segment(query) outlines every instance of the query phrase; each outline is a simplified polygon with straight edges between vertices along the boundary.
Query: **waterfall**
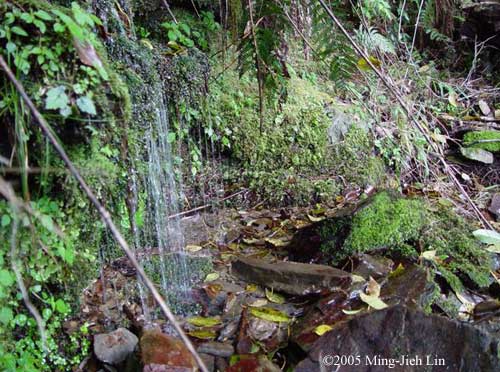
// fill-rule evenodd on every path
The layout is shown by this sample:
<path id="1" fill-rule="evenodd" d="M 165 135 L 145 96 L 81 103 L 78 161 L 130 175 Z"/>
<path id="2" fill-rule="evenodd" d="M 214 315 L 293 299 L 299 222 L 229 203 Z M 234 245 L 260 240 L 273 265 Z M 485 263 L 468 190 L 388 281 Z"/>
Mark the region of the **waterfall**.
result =
<path id="1" fill-rule="evenodd" d="M 146 270 L 159 276 L 161 289 L 172 308 L 177 308 L 179 303 L 185 303 L 189 301 L 190 286 L 190 278 L 185 251 L 184 239 L 178 215 L 180 207 L 180 194 L 181 184 L 176 179 L 172 161 L 172 150 L 168 141 L 169 121 L 166 106 L 166 98 L 159 93 L 160 98 L 154 98 L 154 119 L 150 120 L 144 134 L 142 151 L 136 153 L 141 154 L 142 159 L 138 159 L 138 164 L 145 162 L 146 166 L 139 169 L 140 182 L 136 182 L 134 173 L 132 177 L 133 191 L 137 199 L 141 194 L 145 202 L 144 214 L 142 226 L 135 229 L 134 234 L 134 241 L 139 259 Z M 144 299 L 144 287 L 139 283 L 139 289 L 145 317 L 149 319 L 149 310 Z"/>

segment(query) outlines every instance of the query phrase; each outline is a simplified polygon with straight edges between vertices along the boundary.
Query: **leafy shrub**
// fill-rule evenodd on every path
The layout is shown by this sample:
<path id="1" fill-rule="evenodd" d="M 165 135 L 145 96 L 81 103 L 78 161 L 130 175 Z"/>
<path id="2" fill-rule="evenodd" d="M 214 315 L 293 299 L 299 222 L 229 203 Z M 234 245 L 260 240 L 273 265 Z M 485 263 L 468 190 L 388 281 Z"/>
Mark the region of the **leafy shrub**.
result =
<path id="1" fill-rule="evenodd" d="M 26 370 L 33 371 L 66 370 L 72 366 L 79 363 L 88 351 L 89 343 L 85 337 L 86 327 L 69 336 L 63 332 L 63 323 L 72 311 L 69 299 L 76 280 L 71 270 L 73 266 L 86 267 L 91 260 L 88 250 L 78 250 L 75 244 L 78 240 L 79 231 L 66 224 L 66 217 L 57 203 L 47 198 L 43 198 L 30 204 L 31 213 L 14 212 L 6 202 L 0 202 L 0 335 L 3 341 L 0 351 L 0 367 L 6 371 Z M 47 343 L 43 344 L 37 322 L 24 306 L 16 272 L 16 267 L 26 288 L 28 295 L 41 315 Z"/>

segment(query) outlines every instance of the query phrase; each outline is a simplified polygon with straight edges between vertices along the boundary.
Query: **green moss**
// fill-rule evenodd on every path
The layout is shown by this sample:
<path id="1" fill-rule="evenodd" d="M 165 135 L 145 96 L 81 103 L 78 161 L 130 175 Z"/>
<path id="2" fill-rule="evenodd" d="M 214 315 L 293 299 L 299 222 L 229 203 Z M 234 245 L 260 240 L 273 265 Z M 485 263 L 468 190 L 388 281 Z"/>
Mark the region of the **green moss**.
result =
<path id="1" fill-rule="evenodd" d="M 491 282 L 491 276 L 489 272 L 491 258 L 472 235 L 473 227 L 470 222 L 442 205 L 438 209 L 433 211 L 431 215 L 432 219 L 427 228 L 421 234 L 420 241 L 425 250 L 436 250 L 438 256 L 446 256 L 447 258 L 438 264 L 438 269 L 447 282 L 455 291 L 459 291 L 463 288 L 462 281 L 465 279 L 479 287 L 487 287 Z"/>
<path id="2" fill-rule="evenodd" d="M 483 131 L 478 131 L 468 132 L 464 135 L 463 142 L 465 146 L 476 148 L 480 148 L 487 151 L 494 152 L 500 152 L 500 131 L 492 130 L 485 130 Z"/>
<path id="3" fill-rule="evenodd" d="M 342 142 L 334 146 L 331 161 L 337 173 L 342 175 L 348 182 L 363 186 L 368 184 L 373 185 L 381 185 L 386 177 L 385 173 L 386 169 L 383 160 L 374 154 L 374 144 L 368 132 L 363 128 L 353 125 L 346 134 Z"/>
<path id="4" fill-rule="evenodd" d="M 388 192 L 383 192 L 377 194 L 369 204 L 354 215 L 352 222 L 351 232 L 345 242 L 343 248 L 347 252 L 351 253 L 363 252 L 376 249 L 385 248 L 393 250 L 402 250 L 405 256 L 409 253 L 405 243 L 416 240 L 427 221 L 424 202 L 416 199 L 408 199 L 397 197 Z"/>

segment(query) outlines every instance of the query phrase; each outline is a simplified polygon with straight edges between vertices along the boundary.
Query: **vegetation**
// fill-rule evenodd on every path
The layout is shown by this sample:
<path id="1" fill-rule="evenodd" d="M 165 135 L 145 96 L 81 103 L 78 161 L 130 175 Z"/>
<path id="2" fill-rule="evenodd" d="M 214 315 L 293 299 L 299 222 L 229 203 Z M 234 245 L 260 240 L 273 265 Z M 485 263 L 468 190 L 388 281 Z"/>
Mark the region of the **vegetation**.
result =
<path id="1" fill-rule="evenodd" d="M 458 293 L 467 286 L 484 291 L 492 282 L 490 253 L 471 234 L 485 218 L 467 203 L 468 196 L 485 211 L 485 201 L 498 187 L 497 168 L 487 171 L 476 163 L 445 165 L 439 159 L 454 162 L 457 144 L 490 151 L 498 163 L 499 137 L 495 125 L 500 107 L 494 71 L 499 62 L 494 48 L 485 47 L 489 42 L 463 43 L 459 30 L 469 22 L 461 6 L 447 2 L 331 1 L 327 2 L 366 57 L 359 56 L 348 38 L 334 26 L 319 2 L 250 0 L 228 1 L 222 10 L 215 1 L 174 2 L 169 11 L 161 1 L 126 0 L 120 1 L 6 0 L 0 4 L 0 55 L 4 58 L 82 174 L 146 264 L 147 273 L 159 284 L 162 270 L 176 271 L 177 260 L 160 263 L 140 250 L 157 248 L 164 239 L 178 236 L 170 230 L 160 234 L 155 229 L 155 213 L 163 209 L 150 196 L 164 192 L 147 178 L 153 171 L 163 170 L 171 179 L 161 181 L 177 191 L 165 196 L 169 214 L 162 217 L 168 222 L 184 210 L 215 210 L 221 206 L 273 208 L 307 206 L 336 208 L 363 198 L 363 190 L 389 189 L 364 202 L 355 214 L 339 219 L 337 225 L 320 224 L 320 233 L 327 241 L 322 248 L 336 264 L 357 253 L 383 249 L 390 255 L 426 265 Z M 86 321 L 71 323 L 81 315 L 81 292 L 121 255 L 98 215 L 36 125 L 33 115 L 10 80 L 2 73 L 0 80 L 0 177 L 8 186 L 0 195 L 0 338 L 0 369 L 8 371 L 74 370 L 90 352 L 92 328 Z M 215 266 L 203 258 L 189 258 L 193 283 L 202 281 Z M 443 176 L 451 168 L 467 192 L 453 190 Z M 439 204 L 442 198 L 452 200 L 466 218 Z M 392 83 L 392 89 L 385 86 L 369 65 L 375 66 Z M 172 295 L 169 303 L 178 310 L 185 305 Z M 406 114 L 391 90 L 411 108 Z M 207 246 L 227 248 L 222 242 L 208 242 Z M 14 202 L 5 195 L 10 189 L 17 194 Z M 165 155 L 152 160 L 151 153 L 157 151 Z M 141 294 L 129 291 L 130 299 Z M 400 197 L 400 192 L 418 197 Z M 465 121 L 465 129 L 454 124 Z"/>

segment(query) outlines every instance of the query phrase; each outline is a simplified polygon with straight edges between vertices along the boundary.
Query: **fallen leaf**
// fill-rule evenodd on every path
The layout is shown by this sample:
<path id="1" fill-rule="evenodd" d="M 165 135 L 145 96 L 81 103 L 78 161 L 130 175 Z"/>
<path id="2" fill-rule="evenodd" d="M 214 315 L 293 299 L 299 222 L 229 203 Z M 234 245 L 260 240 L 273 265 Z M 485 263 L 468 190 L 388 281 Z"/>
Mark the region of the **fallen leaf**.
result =
<path id="1" fill-rule="evenodd" d="M 452 106 L 456 107 L 458 106 L 457 101 L 457 96 L 455 92 L 451 92 L 448 97 L 448 101 Z"/>
<path id="2" fill-rule="evenodd" d="M 209 273 L 206 277 L 204 281 L 207 282 L 213 281 L 218 279 L 220 277 L 219 273 L 215 273 L 216 272 L 212 273 Z"/>
<path id="3" fill-rule="evenodd" d="M 313 331 L 319 336 L 321 336 L 330 331 L 333 329 L 330 325 L 323 324 L 318 326 Z"/>
<path id="4" fill-rule="evenodd" d="M 397 267 L 389 273 L 389 278 L 394 278 L 400 276 L 405 270 L 404 266 L 400 263 L 399 263 Z"/>
<path id="5" fill-rule="evenodd" d="M 277 247 L 284 247 L 290 244 L 290 240 L 287 236 L 286 238 L 267 238 L 264 240 L 272 245 L 272 246 Z"/>
<path id="6" fill-rule="evenodd" d="M 436 250 L 428 250 L 430 251 L 425 251 L 420 254 L 420 256 L 423 260 L 424 259 L 431 261 L 435 261 L 436 259 Z"/>
<path id="7" fill-rule="evenodd" d="M 271 308 L 262 307 L 258 308 L 253 306 L 250 310 L 251 315 L 264 320 L 275 322 L 290 322 L 291 320 L 288 315 L 278 310 Z"/>
<path id="8" fill-rule="evenodd" d="M 352 283 L 362 283 L 366 281 L 362 276 L 354 274 L 351 275 Z"/>
<path id="9" fill-rule="evenodd" d="M 348 310 L 344 309 L 341 311 L 347 315 L 353 315 L 358 313 L 362 311 L 363 309 L 352 310 Z"/>
<path id="10" fill-rule="evenodd" d="M 197 252 L 203 249 L 203 247 L 198 245 L 187 245 L 185 249 L 187 249 L 185 250 L 192 253 Z"/>
<path id="11" fill-rule="evenodd" d="M 196 316 L 198 317 L 194 317 L 186 319 L 187 322 L 192 325 L 199 327 L 213 327 L 213 326 L 221 324 L 221 322 L 220 318 L 216 317 L 206 317 Z"/>
<path id="12" fill-rule="evenodd" d="M 369 280 L 366 289 L 366 294 L 371 295 L 369 296 L 379 297 L 380 293 L 380 286 L 370 275 Z"/>
<path id="13" fill-rule="evenodd" d="M 209 330 L 195 330 L 187 333 L 189 334 L 187 335 L 200 339 L 213 339 L 217 336 L 215 331 Z"/>
<path id="14" fill-rule="evenodd" d="M 385 308 L 388 306 L 377 296 L 367 295 L 363 293 L 360 293 L 360 299 L 371 307 L 377 310 L 380 310 Z"/>
<path id="15" fill-rule="evenodd" d="M 361 70 L 368 71 L 372 68 L 371 67 L 368 62 L 365 58 L 361 58 L 357 61 L 357 65 Z M 380 60 L 373 56 L 369 56 L 368 59 L 371 63 L 371 64 L 377 68 L 379 68 L 381 64 Z"/>
<path id="16" fill-rule="evenodd" d="M 268 290 L 266 287 L 265 292 L 266 298 L 271 302 L 279 304 L 281 304 L 285 303 L 285 298 L 281 295 L 271 290 Z"/>
<path id="17" fill-rule="evenodd" d="M 487 103 L 483 100 L 479 100 L 478 105 L 480 109 L 484 116 L 486 116 L 490 115 L 491 111 L 491 110 Z"/>
<path id="18" fill-rule="evenodd" d="M 318 217 L 312 216 L 309 214 L 307 214 L 307 216 L 311 222 L 319 222 L 325 219 L 325 217 Z"/>
<path id="19" fill-rule="evenodd" d="M 500 234 L 497 232 L 493 230 L 484 229 L 474 230 L 473 234 L 476 238 L 477 239 L 483 243 L 487 244 L 491 244 L 495 245 L 500 244 Z"/>
<path id="20" fill-rule="evenodd" d="M 264 245 L 265 243 L 265 241 L 261 239 L 251 238 L 245 238 L 241 240 L 246 244 L 251 245 Z"/>
<path id="21" fill-rule="evenodd" d="M 253 307 L 262 307 L 267 305 L 268 303 L 269 302 L 265 299 L 262 298 L 254 300 L 252 303 L 247 304 L 250 306 Z"/>
<path id="22" fill-rule="evenodd" d="M 259 287 L 255 284 L 248 284 L 245 289 L 248 292 L 255 292 L 258 288 Z"/>
<path id="23" fill-rule="evenodd" d="M 480 148 L 466 147 L 461 147 L 460 150 L 461 154 L 466 158 L 472 160 L 480 162 L 487 164 L 493 164 L 494 160 L 494 157 L 492 153 L 486 150 Z"/>

